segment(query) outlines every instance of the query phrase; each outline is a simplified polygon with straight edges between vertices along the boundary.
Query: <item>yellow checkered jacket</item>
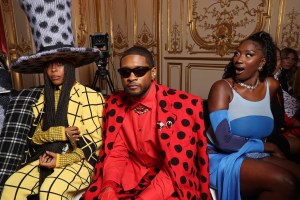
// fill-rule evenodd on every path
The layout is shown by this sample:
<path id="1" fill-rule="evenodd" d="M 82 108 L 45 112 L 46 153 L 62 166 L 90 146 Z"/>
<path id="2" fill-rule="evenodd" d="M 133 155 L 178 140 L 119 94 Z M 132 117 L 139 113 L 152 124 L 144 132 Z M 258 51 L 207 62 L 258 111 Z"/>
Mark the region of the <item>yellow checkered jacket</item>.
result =
<path id="1" fill-rule="evenodd" d="M 84 86 L 77 82 L 72 88 L 70 93 L 70 97 L 67 117 L 69 126 L 75 126 L 79 128 L 81 136 L 80 140 L 78 141 L 78 145 L 79 151 L 75 149 L 74 152 L 78 154 L 84 154 L 85 159 L 93 166 L 94 166 L 98 159 L 98 155 L 102 141 L 102 116 L 103 108 L 105 101 L 101 94 L 95 91 L 90 88 Z M 42 90 L 39 98 L 37 102 L 32 105 L 33 112 L 34 116 L 34 126 L 37 126 L 41 121 L 40 117 L 43 111 L 44 107 L 44 90 Z M 25 152 L 25 157 L 24 164 L 33 156 L 36 149 L 39 145 L 30 145 L 28 149 Z M 61 159 L 61 161 L 64 157 L 58 154 L 57 160 Z M 28 137 L 30 143 L 32 143 L 32 135 Z M 65 159 L 67 159 L 68 155 L 64 155 Z M 66 161 L 62 161 L 62 163 L 66 163 Z"/>

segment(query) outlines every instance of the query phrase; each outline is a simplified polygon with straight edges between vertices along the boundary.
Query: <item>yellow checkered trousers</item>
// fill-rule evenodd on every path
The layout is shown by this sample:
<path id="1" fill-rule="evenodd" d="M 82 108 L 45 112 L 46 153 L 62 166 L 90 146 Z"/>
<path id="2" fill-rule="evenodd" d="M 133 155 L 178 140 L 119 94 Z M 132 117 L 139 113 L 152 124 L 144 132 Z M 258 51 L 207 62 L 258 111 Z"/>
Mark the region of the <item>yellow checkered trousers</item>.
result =
<path id="1" fill-rule="evenodd" d="M 63 154 L 58 154 L 57 158 L 56 167 L 53 173 L 47 177 L 39 189 L 39 164 L 38 160 L 28 164 L 10 176 L 6 182 L 3 190 L 1 200 L 8 200 L 12 199 L 21 200 L 30 195 L 39 194 L 40 200 L 53 199 L 61 199 L 68 200 L 73 199 L 77 192 L 86 188 L 90 184 L 93 173 L 93 168 L 91 164 L 95 163 L 98 157 L 99 150 L 102 143 L 102 113 L 104 102 L 103 96 L 95 91 L 80 84 L 76 83 L 73 87 L 70 93 L 70 98 L 68 110 L 68 120 L 69 126 L 78 126 L 81 136 L 79 148 L 75 149 L 71 152 Z M 44 132 L 44 138 L 40 131 L 39 124 L 34 135 L 42 135 L 37 139 L 29 138 L 36 142 L 50 142 L 57 139 L 64 140 L 68 140 L 64 135 L 64 128 L 58 126 L 56 130 L 49 130 Z M 44 103 L 44 96 L 42 92 L 37 102 L 32 106 L 35 119 L 43 111 Z M 31 157 L 29 151 L 25 151 L 26 157 Z M 62 136 L 55 136 L 50 134 L 57 134 Z"/>

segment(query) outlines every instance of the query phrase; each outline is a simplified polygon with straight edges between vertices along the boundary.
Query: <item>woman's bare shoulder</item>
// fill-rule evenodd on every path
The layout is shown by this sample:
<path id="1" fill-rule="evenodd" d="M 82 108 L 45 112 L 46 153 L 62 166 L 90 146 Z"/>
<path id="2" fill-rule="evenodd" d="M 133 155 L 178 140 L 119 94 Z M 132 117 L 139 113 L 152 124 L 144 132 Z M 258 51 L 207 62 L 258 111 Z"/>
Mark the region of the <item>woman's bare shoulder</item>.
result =
<path id="1" fill-rule="evenodd" d="M 211 88 L 211 92 L 214 92 L 225 91 L 223 90 L 227 91 L 231 91 L 231 87 L 233 87 L 233 83 L 232 79 L 222 79 L 220 80 L 219 80 L 213 83 L 212 87 Z"/>
<path id="2" fill-rule="evenodd" d="M 232 84 L 232 79 L 226 79 L 222 80 L 219 80 L 214 83 L 211 88 L 210 91 L 208 98 L 208 103 L 209 107 L 208 107 L 210 112 L 221 109 L 225 109 L 229 106 L 228 105 L 232 98 L 232 90 L 231 86 L 233 83 Z"/>
<path id="3" fill-rule="evenodd" d="M 279 81 L 278 81 L 272 77 L 267 77 L 266 80 L 268 81 L 270 93 L 271 94 L 271 98 L 274 94 L 276 94 L 280 87 L 280 85 Z"/>

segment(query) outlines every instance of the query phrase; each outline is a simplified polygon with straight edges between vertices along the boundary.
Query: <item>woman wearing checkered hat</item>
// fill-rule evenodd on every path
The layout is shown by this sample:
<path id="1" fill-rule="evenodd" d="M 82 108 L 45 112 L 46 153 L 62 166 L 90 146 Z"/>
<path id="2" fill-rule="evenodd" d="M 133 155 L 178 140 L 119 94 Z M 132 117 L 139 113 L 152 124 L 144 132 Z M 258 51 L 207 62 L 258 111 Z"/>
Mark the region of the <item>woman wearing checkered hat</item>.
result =
<path id="1" fill-rule="evenodd" d="M 91 48 L 78 48 L 74 46 L 71 24 L 71 0 L 20 0 L 21 5 L 28 17 L 35 42 L 37 53 L 33 55 L 20 57 L 12 66 L 12 70 L 22 73 L 43 73 L 45 85 L 43 87 L 24 90 L 14 100 L 8 111 L 11 120 L 6 121 L 3 128 L 8 135 L 17 133 L 14 141 L 20 140 L 22 142 L 10 142 L 7 149 L 24 149 L 21 164 L 16 166 L 11 166 L 12 171 L 17 169 L 6 181 L 2 193 L 2 200 L 31 198 L 38 199 L 73 199 L 76 194 L 89 186 L 94 170 L 93 166 L 97 162 L 99 150 L 102 143 L 102 111 L 104 103 L 104 97 L 99 93 L 82 85 L 75 80 L 75 68 L 96 61 L 101 51 Z M 14 152 L 6 152 L 11 158 Z M 23 140 L 27 140 L 25 145 L 17 145 L 22 144 Z M 4 163 L 11 163 L 9 160 Z"/>

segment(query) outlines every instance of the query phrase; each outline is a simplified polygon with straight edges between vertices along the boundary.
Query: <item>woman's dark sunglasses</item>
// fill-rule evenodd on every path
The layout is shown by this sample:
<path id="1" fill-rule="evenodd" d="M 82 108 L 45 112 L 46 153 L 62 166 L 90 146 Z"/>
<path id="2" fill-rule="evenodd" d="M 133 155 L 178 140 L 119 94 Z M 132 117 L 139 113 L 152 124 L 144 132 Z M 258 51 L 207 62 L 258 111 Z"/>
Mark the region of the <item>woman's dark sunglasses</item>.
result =
<path id="1" fill-rule="evenodd" d="M 122 78 L 126 78 L 130 77 L 131 73 L 135 73 L 133 74 L 137 77 L 141 77 L 145 75 L 150 69 L 151 71 L 151 67 L 145 66 L 140 66 L 136 67 L 132 69 L 125 67 L 119 68 L 118 71 L 120 74 Z"/>

